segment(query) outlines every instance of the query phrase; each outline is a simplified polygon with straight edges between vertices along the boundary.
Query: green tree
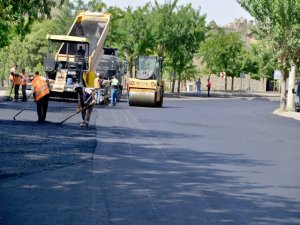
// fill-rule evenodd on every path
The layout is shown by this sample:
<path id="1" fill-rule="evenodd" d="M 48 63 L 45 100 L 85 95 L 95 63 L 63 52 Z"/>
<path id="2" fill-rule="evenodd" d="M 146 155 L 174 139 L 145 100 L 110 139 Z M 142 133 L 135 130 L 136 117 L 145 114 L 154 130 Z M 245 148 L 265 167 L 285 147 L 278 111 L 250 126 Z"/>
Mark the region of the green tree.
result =
<path id="1" fill-rule="evenodd" d="M 260 39 L 265 41 L 269 46 L 273 53 L 276 64 L 277 62 L 282 74 L 281 79 L 281 89 L 280 108 L 283 112 L 286 108 L 286 83 L 289 69 L 292 63 L 299 64 L 300 56 L 300 13 L 300 0 L 275 0 L 271 1 L 267 0 L 238 0 L 241 6 L 247 10 L 256 20 L 256 25 L 253 29 L 255 35 Z"/>
<path id="2" fill-rule="evenodd" d="M 46 35 L 49 34 L 66 35 L 70 28 L 76 16 L 72 12 L 72 6 L 69 4 L 65 4 L 51 20 L 46 19 L 40 22 L 35 22 L 32 27 L 32 31 L 30 34 L 26 35 L 23 41 L 25 42 L 25 47 L 28 53 L 28 57 L 27 66 L 34 67 L 39 63 L 43 64 L 43 60 L 48 50 L 48 42 L 46 39 Z"/>
<path id="3" fill-rule="evenodd" d="M 88 7 L 87 7 L 89 11 L 96 12 L 103 12 L 107 9 L 107 5 L 102 1 L 100 0 L 90 0 L 87 4 Z"/>
<path id="4" fill-rule="evenodd" d="M 225 85 L 225 90 L 227 90 L 227 76 L 232 77 L 232 81 L 231 88 L 233 90 L 234 77 L 238 77 L 243 70 L 243 58 L 244 44 L 241 38 L 240 33 L 234 32 L 229 33 L 225 33 L 223 29 L 219 28 L 216 30 L 211 32 L 204 42 L 200 45 L 199 56 L 206 64 L 211 73 L 219 74 L 221 72 L 226 72 Z"/>
<path id="5" fill-rule="evenodd" d="M 9 67 L 11 64 L 9 62 L 9 58 L 8 60 L 7 53 L 9 48 L 7 46 L 0 49 L 0 62 L 1 66 L 0 75 L 0 85 L 1 87 L 4 86 L 4 82 L 9 75 Z"/>
<path id="6" fill-rule="evenodd" d="M 156 8 L 153 15 L 157 18 L 154 30 L 154 34 L 156 41 L 156 48 L 159 55 L 166 57 L 166 65 L 170 67 L 173 75 L 173 79 L 172 92 L 174 92 L 175 86 L 174 86 L 176 78 L 178 82 L 177 92 L 180 92 L 180 84 L 185 71 L 193 72 L 196 70 L 191 70 L 192 61 L 196 52 L 199 48 L 200 43 L 204 40 L 204 36 L 207 29 L 205 26 L 205 16 L 200 15 L 200 10 L 195 10 L 190 3 L 184 6 L 177 6 L 177 0 L 173 2 L 164 4 L 160 6 L 156 3 Z"/>
<path id="7" fill-rule="evenodd" d="M 252 63 L 250 67 L 253 67 L 248 69 L 249 72 L 256 73 L 260 76 L 259 77 L 271 79 L 273 78 L 272 75 L 273 71 L 276 66 L 274 62 L 273 57 L 274 57 L 268 46 L 265 42 L 260 42 L 251 45 L 249 50 L 247 51 L 249 59 Z M 248 68 L 249 66 L 250 65 L 247 65 Z"/>
<path id="8" fill-rule="evenodd" d="M 139 7 L 135 10 L 129 7 L 124 11 L 117 8 L 110 8 L 108 12 L 112 13 L 112 23 L 110 31 L 106 44 L 112 45 L 116 46 L 120 48 L 121 52 L 120 52 L 124 57 L 128 63 L 130 76 L 132 77 L 134 63 L 135 59 L 138 55 L 151 54 L 153 51 L 153 46 L 155 42 L 149 40 L 153 40 L 151 33 L 152 28 L 150 19 L 151 8 L 149 3 L 142 7 Z"/>
<path id="9" fill-rule="evenodd" d="M 8 45 L 10 41 L 15 35 L 19 35 L 23 38 L 26 34 L 30 32 L 30 28 L 34 21 L 47 17 L 50 18 L 51 16 L 51 9 L 56 6 L 56 2 L 52 0 L 25 0 L 21 1 L 11 0 L 0 0 L 0 48 Z M 64 0 L 61 0 L 60 3 L 62 4 Z"/>
<path id="10" fill-rule="evenodd" d="M 0 54 L 6 57 L 0 57 L 0 64 L 2 65 L 0 69 L 1 85 L 4 86 L 4 81 L 8 78 L 9 74 L 9 70 L 14 64 L 18 64 L 20 69 L 25 67 L 27 70 L 31 70 L 38 64 L 43 64 L 43 59 L 47 52 L 47 47 L 48 43 L 46 39 L 46 34 L 66 34 L 71 26 L 75 16 L 72 12 L 72 6 L 66 1 L 63 7 L 54 14 L 52 19 L 45 19 L 41 21 L 36 21 L 31 27 L 31 33 L 28 34 L 23 38 L 19 36 L 15 36 L 11 41 L 11 44 L 1 49 L 0 50 Z"/>

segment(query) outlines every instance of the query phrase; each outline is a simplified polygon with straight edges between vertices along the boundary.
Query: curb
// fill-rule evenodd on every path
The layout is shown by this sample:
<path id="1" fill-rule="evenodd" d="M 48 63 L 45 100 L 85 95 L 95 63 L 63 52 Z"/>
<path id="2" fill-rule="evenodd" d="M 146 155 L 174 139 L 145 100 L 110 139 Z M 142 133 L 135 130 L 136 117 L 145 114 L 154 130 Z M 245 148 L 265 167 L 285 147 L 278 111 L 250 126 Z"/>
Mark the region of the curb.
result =
<path id="1" fill-rule="evenodd" d="M 201 96 L 197 96 L 197 94 L 193 92 L 185 92 L 177 93 L 165 92 L 164 95 L 165 97 L 170 98 L 178 98 L 195 97 L 200 98 L 198 97 L 207 98 L 223 98 L 242 97 L 266 97 L 278 98 L 281 96 L 277 93 L 272 93 L 274 92 L 268 93 L 262 92 L 262 93 L 242 92 L 212 92 L 210 95 L 210 97 L 207 97 L 207 93 L 205 92 L 202 93 Z"/>
<path id="2" fill-rule="evenodd" d="M 291 118 L 296 120 L 300 121 L 300 114 L 299 112 L 287 111 L 282 111 L 279 109 L 275 109 L 277 110 L 274 110 L 273 114 L 280 116 Z"/>

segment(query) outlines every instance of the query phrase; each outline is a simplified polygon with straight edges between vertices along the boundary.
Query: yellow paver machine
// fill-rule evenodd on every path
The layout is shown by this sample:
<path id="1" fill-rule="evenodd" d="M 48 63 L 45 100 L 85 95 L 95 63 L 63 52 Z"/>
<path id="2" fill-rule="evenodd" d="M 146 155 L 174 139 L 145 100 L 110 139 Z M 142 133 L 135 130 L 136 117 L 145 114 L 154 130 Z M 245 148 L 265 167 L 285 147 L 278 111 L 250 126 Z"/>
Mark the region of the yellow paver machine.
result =
<path id="1" fill-rule="evenodd" d="M 89 87 L 93 87 L 93 83 L 104 51 L 103 48 L 105 40 L 107 36 L 111 17 L 110 13 L 88 12 L 80 12 L 76 18 L 70 30 L 67 35 L 46 35 L 49 42 L 49 49 L 47 57 L 44 60 L 44 66 L 46 74 L 49 79 L 51 88 L 51 97 L 66 97 L 70 94 L 74 94 L 73 85 L 75 83 L 80 83 L 84 86 Z M 60 49 L 56 52 L 52 51 L 52 49 L 56 49 Z"/>

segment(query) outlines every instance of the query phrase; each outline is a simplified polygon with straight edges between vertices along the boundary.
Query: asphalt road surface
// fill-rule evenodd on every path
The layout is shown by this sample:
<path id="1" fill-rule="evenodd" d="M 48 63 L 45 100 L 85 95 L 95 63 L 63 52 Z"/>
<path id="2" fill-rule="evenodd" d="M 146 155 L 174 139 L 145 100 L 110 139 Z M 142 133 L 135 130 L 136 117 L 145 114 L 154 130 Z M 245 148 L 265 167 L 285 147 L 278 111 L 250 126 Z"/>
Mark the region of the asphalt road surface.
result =
<path id="1" fill-rule="evenodd" d="M 116 107 L 96 107 L 93 112 L 89 129 L 80 128 L 81 117 L 77 115 L 61 125 L 56 124 L 75 111 L 75 103 L 50 101 L 46 124 L 36 124 L 37 117 L 34 104 L 13 120 L 14 115 L 29 103 L 0 102 L 0 225 L 157 225 L 185 225 L 252 224 L 275 225 L 300 224 L 300 140 L 299 135 L 300 121 L 277 116 L 272 113 L 280 103 L 260 98 L 240 98 L 228 99 L 200 98 L 198 99 L 166 99 L 163 108 L 129 107 L 126 101 L 118 103 Z"/>

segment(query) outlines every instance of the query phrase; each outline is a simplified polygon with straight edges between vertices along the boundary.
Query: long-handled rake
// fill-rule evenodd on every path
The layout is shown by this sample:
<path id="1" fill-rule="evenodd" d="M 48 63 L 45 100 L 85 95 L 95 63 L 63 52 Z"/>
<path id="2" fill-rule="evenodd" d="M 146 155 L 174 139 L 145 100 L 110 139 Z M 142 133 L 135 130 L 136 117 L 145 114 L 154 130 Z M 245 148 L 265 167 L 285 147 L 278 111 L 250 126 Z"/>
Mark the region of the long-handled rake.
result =
<path id="1" fill-rule="evenodd" d="M 29 108 L 35 101 L 33 101 L 31 102 L 19 112 L 12 118 L 15 120 L 17 119 L 15 119 L 16 117 L 17 116 L 25 110 Z"/>
<path id="2" fill-rule="evenodd" d="M 7 100 L 8 102 L 11 98 L 11 95 L 14 88 L 14 84 L 13 86 L 12 84 L 9 96 L 8 95 Z"/>
<path id="3" fill-rule="evenodd" d="M 57 124 L 62 124 L 63 123 L 74 116 L 79 113 L 83 110 L 93 105 L 88 105 L 84 107 L 78 111 L 77 111 L 69 116 L 67 118 Z"/>

